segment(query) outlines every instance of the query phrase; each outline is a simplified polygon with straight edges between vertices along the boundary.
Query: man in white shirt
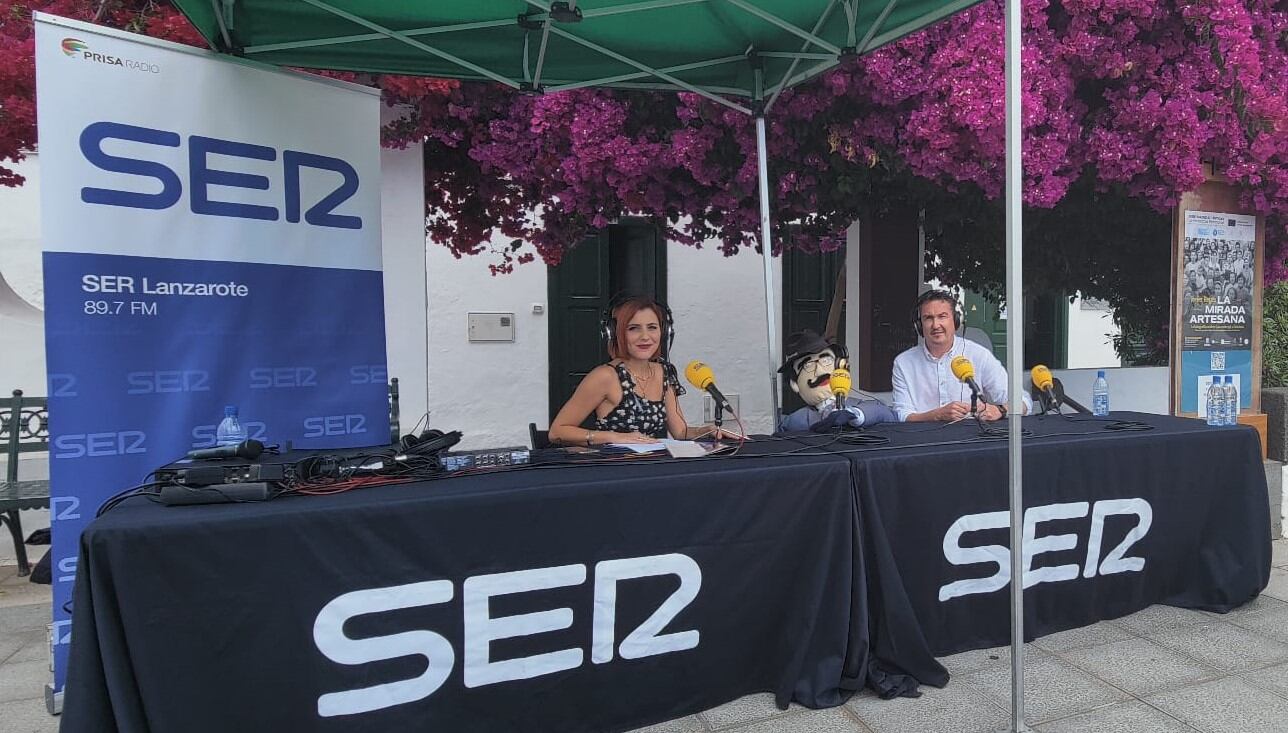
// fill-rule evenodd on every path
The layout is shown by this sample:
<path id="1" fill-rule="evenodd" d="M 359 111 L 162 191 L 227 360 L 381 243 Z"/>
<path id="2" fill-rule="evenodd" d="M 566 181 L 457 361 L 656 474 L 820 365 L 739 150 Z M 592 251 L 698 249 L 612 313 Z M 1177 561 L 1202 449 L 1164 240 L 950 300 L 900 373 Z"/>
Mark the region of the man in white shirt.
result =
<path id="1" fill-rule="evenodd" d="M 1007 375 L 1004 367 L 984 346 L 957 336 L 962 321 L 956 298 L 947 290 L 931 290 L 920 296 L 914 309 L 914 325 L 925 342 L 896 356 L 892 373 L 894 410 L 901 421 L 954 421 L 970 414 L 970 388 L 953 375 L 950 365 L 954 356 L 965 355 L 975 367 L 975 378 L 981 390 L 982 405 L 977 406 L 979 418 L 992 421 L 1005 417 L 1008 394 Z M 1025 414 L 1031 410 L 1031 400 L 1023 394 Z"/>

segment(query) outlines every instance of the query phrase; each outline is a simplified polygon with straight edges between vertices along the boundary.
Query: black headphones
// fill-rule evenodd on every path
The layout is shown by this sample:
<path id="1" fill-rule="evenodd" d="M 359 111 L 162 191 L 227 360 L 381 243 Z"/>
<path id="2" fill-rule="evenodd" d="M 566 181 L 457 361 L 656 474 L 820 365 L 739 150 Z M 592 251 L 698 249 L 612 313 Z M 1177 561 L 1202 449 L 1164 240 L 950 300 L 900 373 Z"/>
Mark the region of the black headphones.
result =
<path id="1" fill-rule="evenodd" d="M 652 297 L 633 293 L 620 293 L 613 297 L 601 315 L 600 330 L 606 349 L 610 351 L 616 340 L 616 319 L 613 314 L 620 306 L 631 300 L 640 298 L 650 300 L 655 303 L 664 312 L 660 315 L 661 321 L 662 338 L 661 349 L 659 355 L 664 361 L 668 359 L 675 335 L 674 323 L 672 313 L 669 307 L 662 301 Z"/>
<path id="2" fill-rule="evenodd" d="M 911 313 L 911 317 L 915 332 L 918 337 L 924 337 L 921 321 L 921 309 L 924 304 L 933 300 L 940 300 L 950 302 L 953 312 L 955 332 L 961 332 L 964 319 L 958 299 L 949 291 L 941 289 L 933 289 L 921 294 L 917 299 Z"/>
<path id="3" fill-rule="evenodd" d="M 420 455 L 435 454 L 456 444 L 462 438 L 462 433 L 456 430 L 445 432 L 440 430 L 427 428 L 418 435 L 410 433 L 402 437 L 398 444 L 398 452 L 404 454 L 416 454 Z"/>

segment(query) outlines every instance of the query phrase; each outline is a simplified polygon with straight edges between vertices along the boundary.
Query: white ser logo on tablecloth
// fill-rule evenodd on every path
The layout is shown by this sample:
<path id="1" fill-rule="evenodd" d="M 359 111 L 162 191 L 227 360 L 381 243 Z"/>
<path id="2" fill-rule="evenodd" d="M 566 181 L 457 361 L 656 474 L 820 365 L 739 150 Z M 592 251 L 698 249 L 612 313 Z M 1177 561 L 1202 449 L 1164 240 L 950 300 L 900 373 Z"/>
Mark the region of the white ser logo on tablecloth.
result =
<path id="1" fill-rule="evenodd" d="M 1038 554 L 1075 549 L 1079 540 L 1075 533 L 1036 537 L 1037 524 L 1048 521 L 1084 518 L 1091 511 L 1091 521 L 1086 558 L 1081 574 L 1084 578 L 1127 572 L 1139 572 L 1145 567 L 1145 558 L 1125 556 L 1126 552 L 1150 530 L 1153 515 L 1151 505 L 1142 498 L 1097 501 L 1092 509 L 1088 502 L 1061 503 L 1028 508 L 1024 513 L 1023 540 L 1023 588 L 1028 588 L 1041 583 L 1071 580 L 1078 577 L 1080 567 L 1074 564 L 1033 569 L 1033 560 Z M 960 543 L 963 535 L 972 532 L 1010 527 L 1009 511 L 965 515 L 953 523 L 945 534 L 943 542 L 944 557 L 954 565 L 993 563 L 998 569 L 992 576 L 955 581 L 941 587 L 938 595 L 941 602 L 962 596 L 993 592 L 1006 587 L 1011 579 L 1009 547 L 998 545 L 963 547 Z M 1101 559 L 1101 555 L 1105 518 L 1115 515 L 1135 515 L 1138 522 L 1116 547 Z"/>
<path id="2" fill-rule="evenodd" d="M 436 691 L 447 679 L 455 665 L 454 647 L 444 636 L 426 629 L 358 639 L 346 636 L 344 624 L 356 616 L 448 602 L 454 598 L 454 583 L 446 579 L 348 592 L 327 603 L 316 617 L 313 629 L 314 644 L 329 660 L 346 665 L 357 665 L 409 656 L 423 656 L 428 665 L 419 677 L 320 695 L 317 701 L 318 715 L 326 717 L 364 713 L 424 699 Z M 697 648 L 699 641 L 698 629 L 659 634 L 697 596 L 703 578 L 698 564 L 686 555 L 675 553 L 598 562 L 594 567 L 591 661 L 597 664 L 613 661 L 615 649 L 626 660 Z M 542 676 L 579 667 L 584 662 L 584 649 L 570 648 L 520 658 L 491 661 L 490 642 L 571 628 L 574 620 L 573 608 L 559 608 L 504 617 L 491 617 L 489 600 L 495 596 L 580 585 L 587 579 L 587 565 L 575 564 L 468 577 L 462 585 L 464 685 L 470 688 Z M 637 628 L 626 635 L 617 647 L 615 630 L 617 586 L 623 580 L 669 575 L 678 576 L 681 585 Z"/>

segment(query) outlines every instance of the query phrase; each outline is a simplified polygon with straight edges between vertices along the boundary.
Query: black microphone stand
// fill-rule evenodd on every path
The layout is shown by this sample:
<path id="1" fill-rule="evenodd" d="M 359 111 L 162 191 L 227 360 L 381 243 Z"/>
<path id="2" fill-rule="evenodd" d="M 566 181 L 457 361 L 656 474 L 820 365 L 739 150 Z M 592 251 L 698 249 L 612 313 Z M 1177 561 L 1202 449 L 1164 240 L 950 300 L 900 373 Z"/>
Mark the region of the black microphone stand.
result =
<path id="1" fill-rule="evenodd" d="M 981 415 L 977 408 L 979 397 L 978 391 L 972 386 L 971 393 L 971 404 L 970 413 L 981 432 L 986 434 L 990 431 L 985 425 Z"/>
<path id="2" fill-rule="evenodd" d="M 1058 414 L 1062 406 L 1067 405 L 1077 413 L 1082 414 L 1091 414 L 1090 410 L 1065 393 L 1062 382 L 1055 380 L 1050 391 L 1055 405 L 1055 410 Z"/>
<path id="3" fill-rule="evenodd" d="M 976 424 L 982 437 L 993 438 L 1004 437 L 1005 433 L 999 431 L 985 424 L 981 414 L 977 408 L 978 403 L 980 398 L 979 391 L 973 383 L 968 383 L 971 388 L 971 408 L 970 413 Z"/>

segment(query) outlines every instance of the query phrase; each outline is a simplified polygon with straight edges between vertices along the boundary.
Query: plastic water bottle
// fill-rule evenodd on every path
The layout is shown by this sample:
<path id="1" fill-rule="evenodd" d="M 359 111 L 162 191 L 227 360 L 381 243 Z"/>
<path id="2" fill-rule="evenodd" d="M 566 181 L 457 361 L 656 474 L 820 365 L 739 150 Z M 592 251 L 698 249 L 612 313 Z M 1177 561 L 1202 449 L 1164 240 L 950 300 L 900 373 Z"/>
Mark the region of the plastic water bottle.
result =
<path id="1" fill-rule="evenodd" d="M 1232 375 L 1226 375 L 1224 379 L 1225 409 L 1225 425 L 1237 425 L 1240 406 L 1240 400 L 1237 387 L 1234 384 Z"/>
<path id="2" fill-rule="evenodd" d="M 216 445 L 235 445 L 247 439 L 247 432 L 240 422 L 238 416 L 238 410 L 236 406 L 229 405 L 224 408 L 224 417 L 217 427 L 216 434 Z"/>
<path id="3" fill-rule="evenodd" d="M 1098 370 L 1096 379 L 1093 384 L 1092 395 L 1092 410 L 1094 415 L 1103 417 L 1109 415 L 1109 392 L 1104 370 Z"/>
<path id="4" fill-rule="evenodd" d="M 1207 425 L 1212 426 L 1220 426 L 1225 424 L 1225 412 L 1226 396 L 1219 376 L 1214 376 L 1206 395 Z"/>

